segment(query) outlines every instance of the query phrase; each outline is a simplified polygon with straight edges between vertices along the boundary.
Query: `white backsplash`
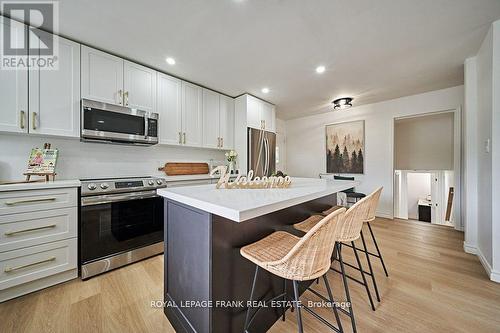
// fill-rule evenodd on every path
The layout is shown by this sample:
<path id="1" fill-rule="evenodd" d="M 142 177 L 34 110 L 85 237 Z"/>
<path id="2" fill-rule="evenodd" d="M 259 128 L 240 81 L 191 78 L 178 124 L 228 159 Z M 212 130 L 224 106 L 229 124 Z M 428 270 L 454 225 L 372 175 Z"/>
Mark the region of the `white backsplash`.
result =
<path id="1" fill-rule="evenodd" d="M 81 142 L 77 139 L 70 139 L 38 136 L 34 136 L 0 133 L 0 180 L 19 180 L 24 178 L 23 173 L 27 166 L 28 157 L 32 148 L 42 147 L 45 142 L 51 143 L 53 148 L 59 148 L 59 154 L 56 169 L 57 175 L 56 179 L 72 179 L 141 176 L 163 176 L 164 172 L 156 170 L 167 162 L 209 162 L 211 158 L 215 161 L 224 161 L 224 152 L 210 149 L 205 149 L 169 146 L 139 146 L 117 145 Z"/>

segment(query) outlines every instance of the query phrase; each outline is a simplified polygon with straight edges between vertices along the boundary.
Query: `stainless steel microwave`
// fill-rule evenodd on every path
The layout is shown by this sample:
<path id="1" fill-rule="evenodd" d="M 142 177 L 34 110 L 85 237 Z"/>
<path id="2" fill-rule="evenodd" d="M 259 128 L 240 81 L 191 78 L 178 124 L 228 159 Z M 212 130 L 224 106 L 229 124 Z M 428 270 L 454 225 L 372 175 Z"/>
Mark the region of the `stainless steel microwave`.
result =
<path id="1" fill-rule="evenodd" d="M 81 108 L 81 140 L 86 141 L 123 144 L 154 145 L 158 143 L 158 114 L 121 106 L 84 99 L 82 99 Z"/>

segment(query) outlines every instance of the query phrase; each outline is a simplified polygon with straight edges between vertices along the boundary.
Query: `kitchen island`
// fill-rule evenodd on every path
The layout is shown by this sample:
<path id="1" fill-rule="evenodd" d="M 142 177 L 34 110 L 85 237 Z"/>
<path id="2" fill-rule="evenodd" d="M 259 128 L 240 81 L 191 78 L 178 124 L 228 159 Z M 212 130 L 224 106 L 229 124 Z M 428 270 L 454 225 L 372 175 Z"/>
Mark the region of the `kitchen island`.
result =
<path id="1" fill-rule="evenodd" d="M 336 204 L 336 193 L 355 186 L 358 182 L 303 178 L 293 178 L 290 188 L 256 189 L 216 189 L 215 184 L 188 187 L 159 189 L 157 193 L 165 198 L 165 243 L 164 288 L 165 314 L 177 332 L 242 332 L 255 266 L 239 254 L 241 247 L 259 240 L 277 230 L 284 230 L 294 233 L 290 225 L 304 220 L 314 213 L 320 212 Z M 282 292 L 283 280 L 261 270 L 255 289 L 257 299 L 267 299 Z M 282 307 L 268 307 L 259 312 L 258 319 L 253 322 L 250 331 L 255 332 L 266 332 L 282 314 Z"/>

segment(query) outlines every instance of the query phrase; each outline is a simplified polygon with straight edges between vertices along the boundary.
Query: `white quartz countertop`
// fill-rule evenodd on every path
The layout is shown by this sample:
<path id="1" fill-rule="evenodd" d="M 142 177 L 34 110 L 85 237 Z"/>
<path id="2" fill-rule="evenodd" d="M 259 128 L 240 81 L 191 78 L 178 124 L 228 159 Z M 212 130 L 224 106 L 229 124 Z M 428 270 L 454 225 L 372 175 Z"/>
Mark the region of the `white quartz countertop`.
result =
<path id="1" fill-rule="evenodd" d="M 31 190 L 44 189 L 57 188 L 78 187 L 82 186 L 79 180 L 54 180 L 56 181 L 40 182 L 34 182 L 11 184 L 0 184 L 0 192 L 8 191 Z"/>
<path id="2" fill-rule="evenodd" d="M 240 222 L 325 196 L 354 187 L 360 183 L 356 181 L 351 181 L 331 180 L 311 178 L 297 178 L 293 177 L 291 187 L 282 189 L 216 189 L 216 184 L 157 189 L 159 195 L 164 197 L 210 213 L 221 216 L 234 221 Z"/>

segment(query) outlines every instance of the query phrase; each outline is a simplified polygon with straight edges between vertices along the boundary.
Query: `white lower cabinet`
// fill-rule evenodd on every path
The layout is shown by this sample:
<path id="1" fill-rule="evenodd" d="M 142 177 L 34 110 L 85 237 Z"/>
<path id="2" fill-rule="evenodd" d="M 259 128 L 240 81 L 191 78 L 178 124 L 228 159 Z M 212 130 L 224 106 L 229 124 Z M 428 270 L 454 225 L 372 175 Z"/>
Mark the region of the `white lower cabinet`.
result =
<path id="1" fill-rule="evenodd" d="M 77 268 L 77 238 L 69 239 L 11 251 L 1 254 L 0 261 L 0 290 L 2 290 L 49 276 L 69 270 Z"/>
<path id="2" fill-rule="evenodd" d="M 77 187 L 67 188 L 35 189 L 26 189 L 15 191 L 0 191 L 0 302 L 56 284 L 75 278 L 78 274 L 77 265 L 77 250 L 78 246 L 77 235 L 78 208 L 77 203 Z"/>

